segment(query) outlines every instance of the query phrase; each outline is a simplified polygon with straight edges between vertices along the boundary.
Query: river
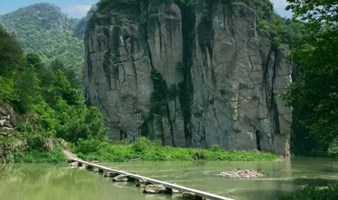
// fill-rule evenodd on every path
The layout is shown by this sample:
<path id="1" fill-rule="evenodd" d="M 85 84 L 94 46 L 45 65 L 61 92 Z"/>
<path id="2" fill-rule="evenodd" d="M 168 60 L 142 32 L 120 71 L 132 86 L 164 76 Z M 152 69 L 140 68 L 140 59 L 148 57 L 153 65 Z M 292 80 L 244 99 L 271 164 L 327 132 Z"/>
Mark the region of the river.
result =
<path id="1" fill-rule="evenodd" d="M 111 167 L 119 167 L 120 169 L 146 176 L 202 190 L 240 200 L 251 199 L 276 199 L 280 193 L 289 192 L 306 185 L 324 185 L 338 181 L 338 160 L 322 158 L 304 158 L 300 157 L 289 160 L 283 160 L 271 162 L 140 162 L 136 161 L 124 163 L 103 163 L 103 165 Z M 161 195 L 144 195 L 141 190 L 130 183 L 114 183 L 109 179 L 94 173 L 76 169 L 70 169 L 64 165 L 38 164 L 14 164 L 12 165 L 0 165 L 0 199 L 13 200 L 90 200 L 98 199 L 99 200 L 142 200 L 146 199 L 163 200 L 171 199 L 171 196 Z M 268 175 L 264 178 L 250 180 L 242 179 L 227 179 L 215 176 L 219 172 L 234 169 L 254 169 L 263 171 Z"/>

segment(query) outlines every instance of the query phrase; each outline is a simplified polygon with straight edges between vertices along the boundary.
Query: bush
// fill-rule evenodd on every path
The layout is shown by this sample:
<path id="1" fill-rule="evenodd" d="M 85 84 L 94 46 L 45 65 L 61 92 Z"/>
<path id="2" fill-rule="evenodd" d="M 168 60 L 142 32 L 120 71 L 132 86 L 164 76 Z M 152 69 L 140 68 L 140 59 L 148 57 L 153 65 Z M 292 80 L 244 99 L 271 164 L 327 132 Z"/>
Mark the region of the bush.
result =
<path id="1" fill-rule="evenodd" d="M 118 162 L 127 161 L 133 159 L 137 159 L 145 161 L 181 160 L 189 161 L 196 160 L 203 160 L 242 161 L 276 160 L 277 156 L 272 154 L 253 151 L 227 151 L 223 150 L 219 147 L 210 150 L 206 149 L 178 148 L 167 146 L 161 146 L 159 142 L 154 142 L 144 137 L 140 137 L 132 144 L 111 144 L 104 140 L 90 139 L 84 140 L 82 139 L 77 142 L 74 149 L 79 157 L 86 160 L 97 160 L 109 162 Z"/>
<path id="2" fill-rule="evenodd" d="M 196 151 L 198 152 L 194 152 L 192 155 L 192 159 L 195 160 L 206 160 L 207 158 L 206 154 L 202 151 Z"/>
<path id="3" fill-rule="evenodd" d="M 45 140 L 45 138 L 39 135 L 35 135 L 31 136 L 27 138 L 27 142 L 29 147 L 29 150 L 35 151 L 33 150 L 39 151 L 43 151 L 45 150 L 44 146 Z"/>
<path id="4" fill-rule="evenodd" d="M 158 143 L 151 141 L 147 138 L 145 137 L 139 137 L 141 138 L 137 138 L 135 142 L 133 143 L 132 148 L 135 152 L 140 153 L 150 151 L 152 149 L 156 148 L 160 146 Z"/>
<path id="5" fill-rule="evenodd" d="M 330 143 L 328 150 L 328 154 L 333 157 L 338 157 L 338 136 L 335 140 Z"/>

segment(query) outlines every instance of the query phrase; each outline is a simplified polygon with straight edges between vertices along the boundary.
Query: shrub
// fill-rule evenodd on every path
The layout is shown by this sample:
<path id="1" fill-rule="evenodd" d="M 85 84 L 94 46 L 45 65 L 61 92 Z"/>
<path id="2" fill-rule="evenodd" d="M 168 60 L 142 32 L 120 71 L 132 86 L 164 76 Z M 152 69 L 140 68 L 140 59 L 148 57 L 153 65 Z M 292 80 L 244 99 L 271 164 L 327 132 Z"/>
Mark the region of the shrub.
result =
<path id="1" fill-rule="evenodd" d="M 133 143 L 132 148 L 135 152 L 142 153 L 140 152 L 145 152 L 153 148 L 159 147 L 159 144 L 156 143 L 149 140 L 149 139 L 145 137 L 141 137 L 137 139 L 135 139 L 137 140 Z"/>

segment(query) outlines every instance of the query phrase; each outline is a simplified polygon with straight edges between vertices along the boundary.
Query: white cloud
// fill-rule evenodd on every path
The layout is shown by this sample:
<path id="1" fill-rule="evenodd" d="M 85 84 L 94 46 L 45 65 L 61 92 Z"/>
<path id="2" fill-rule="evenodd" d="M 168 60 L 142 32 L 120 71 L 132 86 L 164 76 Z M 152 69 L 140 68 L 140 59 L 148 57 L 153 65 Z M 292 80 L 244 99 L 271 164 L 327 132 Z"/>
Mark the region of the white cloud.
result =
<path id="1" fill-rule="evenodd" d="M 79 4 L 78 5 L 74 5 L 69 7 L 63 8 L 63 12 L 70 14 L 85 14 L 90 10 L 91 6 L 92 5 Z"/>
<path id="2" fill-rule="evenodd" d="M 286 0 L 271 0 L 273 4 L 275 9 L 280 8 L 284 9 L 287 5 L 288 5 Z"/>

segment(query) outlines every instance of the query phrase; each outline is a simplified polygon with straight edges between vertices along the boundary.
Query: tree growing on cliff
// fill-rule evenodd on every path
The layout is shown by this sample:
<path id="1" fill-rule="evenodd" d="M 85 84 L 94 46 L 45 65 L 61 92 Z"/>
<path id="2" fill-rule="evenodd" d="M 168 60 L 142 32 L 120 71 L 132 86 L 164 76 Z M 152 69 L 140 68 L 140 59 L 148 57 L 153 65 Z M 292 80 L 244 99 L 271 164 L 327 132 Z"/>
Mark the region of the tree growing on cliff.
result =
<path id="1" fill-rule="evenodd" d="M 336 0 L 309 0 L 305 1 L 299 0 L 288 0 L 289 4 L 288 8 L 294 12 L 295 19 L 303 22 L 308 33 L 294 49 L 292 54 L 292 58 L 299 67 L 299 76 L 297 81 L 290 86 L 286 98 L 291 105 L 297 105 L 298 114 L 299 119 L 303 126 L 309 130 L 312 137 L 319 141 L 323 150 L 327 149 L 334 139 L 338 137 L 338 47 L 338 25 L 338 5 Z"/>

